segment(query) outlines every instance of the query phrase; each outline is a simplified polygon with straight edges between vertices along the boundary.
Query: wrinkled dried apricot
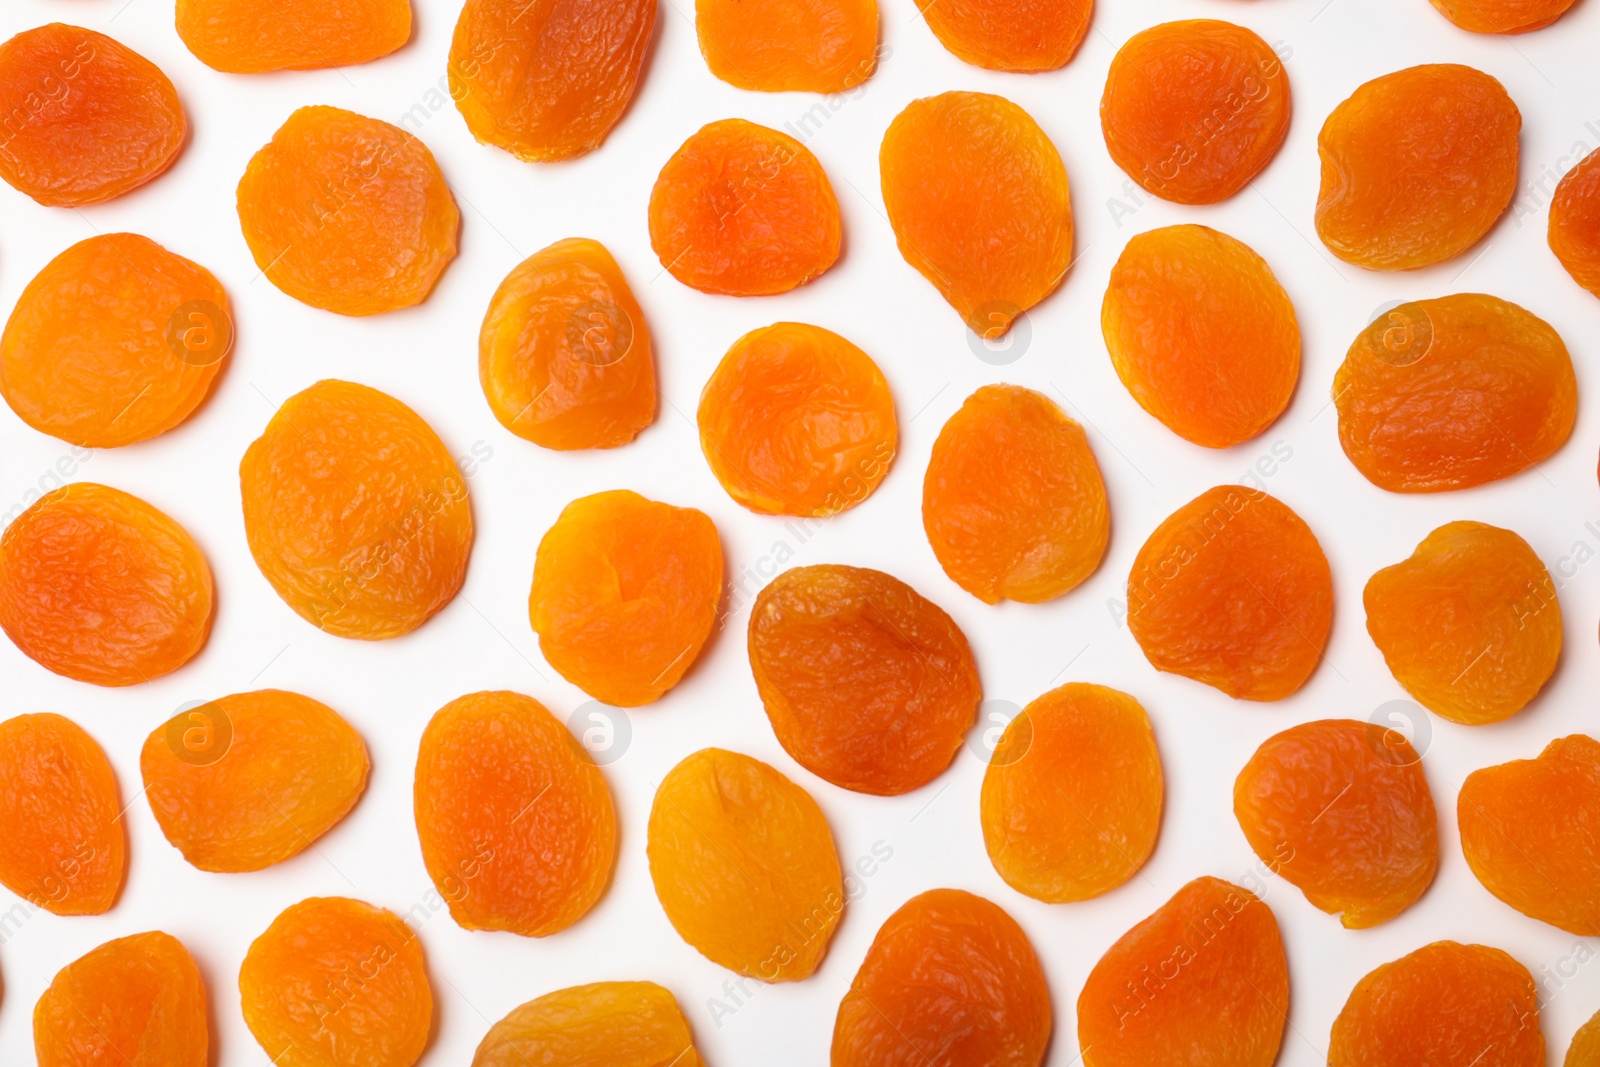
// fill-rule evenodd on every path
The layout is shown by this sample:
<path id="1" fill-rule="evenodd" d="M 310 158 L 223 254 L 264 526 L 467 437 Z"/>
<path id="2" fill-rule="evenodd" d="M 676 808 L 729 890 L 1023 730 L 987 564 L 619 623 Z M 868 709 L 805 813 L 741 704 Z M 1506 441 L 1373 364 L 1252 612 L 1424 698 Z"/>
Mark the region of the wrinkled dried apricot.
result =
<path id="1" fill-rule="evenodd" d="M 287 399 L 246 453 L 240 468 L 246 536 L 255 562 L 276 592 L 299 615 L 327 633 L 376 641 L 414 630 L 453 599 L 463 581 L 475 534 L 466 484 L 453 458 L 428 424 L 402 402 L 367 386 L 329 379 L 317 383 Z"/>
<path id="2" fill-rule="evenodd" d="M 23 31 L 0 46 L 0 178 L 44 206 L 84 206 L 116 198 L 158 177 L 173 163 L 184 142 L 188 125 L 172 81 L 150 61 L 110 37 L 76 26 L 54 23 Z"/>
<path id="3" fill-rule="evenodd" d="M 689 1025 L 671 992 L 654 983 L 612 981 L 565 988 L 520 1005 L 492 1026 L 478 1047 L 470 1067 L 527 1067 L 536 1063 L 566 1067 L 704 1067 L 693 1045 Z"/>
<path id="4" fill-rule="evenodd" d="M 36 1004 L 33 1019 L 37 1067 L 86 1067 L 103 1064 L 125 1067 L 207 1067 L 209 1041 L 205 989 L 196 963 L 178 939 L 157 930 L 108 941 L 62 968 Z"/>
<path id="5" fill-rule="evenodd" d="M 1244 888 L 1211 876 L 1189 882 L 1158 910 L 1124 934 L 1096 963 L 1077 1002 L 1078 1038 L 1085 1067 L 1174 1067 L 1197 1064 L 1225 1064 L 1229 1067 L 1270 1067 L 1277 1059 L 1288 1006 L 1288 967 L 1278 925 L 1270 907 Z"/>
<path id="6" fill-rule="evenodd" d="M 695 0 L 695 20 L 700 49 L 713 75 L 738 88 L 766 91 L 804 91 L 835 94 L 865 82 L 876 69 L 879 25 L 878 0 Z"/>
<path id="7" fill-rule="evenodd" d="M 815 565 L 786 570 L 761 590 L 750 613 L 748 648 L 751 666 L 766 713 L 782 746 L 805 769 L 842 788 L 877 795 L 899 795 L 928 784 L 947 767 L 975 719 L 981 693 L 976 664 L 964 634 L 944 611 L 898 579 L 877 570 L 837 565 Z"/>
<path id="8" fill-rule="evenodd" d="M 1043 1061 L 1051 1033 L 1053 1013 L 1046 978 L 1025 932 L 1002 908 L 983 898 L 961 890 L 937 889 L 915 896 L 884 921 L 839 1008 L 834 1029 L 831 1056 L 832 1067 L 1038 1067 Z"/>
<path id="9" fill-rule="evenodd" d="M 328 68 L 366 63 L 394 52 L 410 39 L 412 24 L 410 0 L 344 0 L 332 8 L 322 0 L 176 0 L 176 26 L 179 37 L 195 56 L 214 70 L 243 74 Z"/>
<path id="10" fill-rule="evenodd" d="M 129 686 L 170 673 L 191 660 L 205 644 L 210 631 L 214 603 L 211 571 L 197 545 L 176 521 L 139 498 L 97 483 L 69 484 L 44 495 L 7 526 L 0 540 L 0 626 L 22 653 L 59 675 L 104 686 Z"/>
<path id="11" fill-rule="evenodd" d="M 1270 870 L 1299 888 L 1316 908 L 1338 916 L 1345 928 L 1367 928 L 1386 922 L 1414 903 L 1431 884 L 1438 862 L 1436 811 L 1418 754 L 1402 734 L 1381 725 L 1353 720 L 1331 719 L 1301 724 L 1274 735 L 1259 747 L 1234 782 L 1233 811 L 1251 847 Z"/>
<path id="12" fill-rule="evenodd" d="M 1552 741 L 1539 756 L 1480 769 L 1467 776 L 1458 796 L 1458 820 L 1463 850 L 1473 873 L 1492 894 L 1526 915 L 1581 936 L 1600 936 L 1600 849 L 1593 830 L 1600 821 L 1600 742 L 1580 733 Z"/>
<path id="13" fill-rule="evenodd" d="M 435 714 L 422 736 L 414 777 L 414 813 L 424 861 L 453 918 L 467 930 L 508 930 L 526 936 L 546 936 L 568 927 L 591 909 L 607 886 L 616 855 L 616 821 L 612 797 L 601 770 L 561 722 L 536 700 L 518 693 L 496 691 L 471 694 L 452 701 Z"/>
<path id="14" fill-rule="evenodd" d="M 1547 235 L 1549 246 L 1563 266 L 1578 284 L 1590 292 L 1600 297 L 1600 148 L 1588 155 L 1563 176 L 1557 186 L 1550 202 Z"/>
<path id="15" fill-rule="evenodd" d="M 1027 112 L 1004 97 L 972 92 L 948 92 L 913 101 L 892 120 L 880 148 L 881 185 L 886 209 L 902 256 L 938 290 L 974 333 L 993 340 L 1008 332 L 1014 319 L 1053 292 L 1071 265 L 1074 229 L 1067 173 L 1055 145 Z"/>
<path id="16" fill-rule="evenodd" d="M 1333 381 L 1341 447 L 1359 471 L 1376 486 L 1396 492 L 1436 492 L 1474 486 L 1514 475 L 1542 461 L 1562 446 L 1574 425 L 1577 402 L 1573 364 L 1562 339 L 1548 324 L 1515 304 L 1484 294 L 1460 294 L 1402 304 L 1376 319 L 1355 339 Z"/>
<path id="17" fill-rule="evenodd" d="M 1149 231 L 1130 239 L 1112 271 L 1101 312 L 1103 336 L 1119 379 L 1142 408 L 1183 439 L 1210 448 L 1226 448 L 1257 436 L 1281 415 L 1294 393 L 1300 366 L 1301 338 L 1294 306 L 1266 262 L 1245 243 L 1208 227 L 1185 223 Z"/>
<path id="18" fill-rule="evenodd" d="M 1541 29 L 1557 21 L 1573 4 L 1575 0 L 1431 0 L 1435 8 L 1456 26 L 1473 32 L 1491 34 L 1517 34 Z"/>
<path id="19" fill-rule="evenodd" d="M 1053 903 L 1088 900 L 1121 885 L 1135 874 L 1152 853 L 1159 832 L 1163 802 L 1163 774 L 1151 722 L 1141 705 L 1127 694 L 1099 685 L 1068 683 L 1033 700 L 1007 726 L 996 746 L 982 784 L 980 807 L 983 835 L 991 863 L 1010 886 L 1031 897 Z"/>
<path id="20" fill-rule="evenodd" d="M 930 29 L 946 49 L 966 63 L 987 69 L 1014 72 L 1052 71 L 1065 65 L 1077 51 L 1089 27 L 1094 0 L 916 0 L 919 8 Z"/>
<path id="21" fill-rule="evenodd" d="M 338 108 L 313 105 L 297 109 L 249 163 L 237 189 L 237 208 L 244 236 L 259 269 L 278 289 L 310 306 L 350 316 L 377 314 L 420 304 L 456 253 L 460 215 L 452 194 L 431 153 L 423 143 L 397 126 Z"/>
<path id="22" fill-rule="evenodd" d="M 546 660 L 566 679 L 605 703 L 626 707 L 648 704 L 676 685 L 694 662 L 716 622 L 723 581 L 723 554 L 715 525 L 701 511 L 652 501 L 630 491 L 617 490 L 585 496 L 568 504 L 538 546 L 529 603 L 530 619 Z"/>
<path id="23" fill-rule="evenodd" d="M 239 973 L 242 1016 L 275 1067 L 410 1067 L 419 1059 L 427 1043 L 433 1016 L 433 999 L 420 941 L 397 914 L 360 901 L 341 897 L 308 898 L 285 909 L 249 947 Z"/>
<path id="24" fill-rule="evenodd" d="M 1563 1067 L 1595 1067 L 1600 1064 L 1600 1012 L 1593 1016 L 1574 1034 L 1563 1063 Z"/>
<path id="25" fill-rule="evenodd" d="M 151 732 L 143 745 L 140 763 L 146 798 L 165 837 L 197 868 L 218 873 L 261 870 L 300 853 L 344 818 L 364 792 L 370 764 L 363 738 L 334 710 L 308 696 L 277 690 L 262 690 L 225 696 L 185 710 Z"/>
<path id="26" fill-rule="evenodd" d="M 874 361 L 858 347 L 832 331 L 808 324 L 783 322 L 747 333 L 731 346 L 702 391 L 698 412 L 701 448 L 720 485 L 740 504 L 757 513 L 821 517 L 843 511 L 864 501 L 879 485 L 896 453 L 898 430 L 889 384 Z"/>
<path id="27" fill-rule="evenodd" d="M 1340 259 L 1373 270 L 1411 270 L 1450 259 L 1482 239 L 1509 205 L 1516 191 L 1521 114 L 1499 81 L 1472 67 L 1454 64 L 1431 64 L 1407 68 L 1367 82 L 1332 111 L 1322 128 L 1318 140 L 1322 171 L 1314 224 L 1322 241 Z"/>
<path id="28" fill-rule="evenodd" d="M 1267 493 L 1237 485 L 1223 485 L 1207 491 L 1174 512 L 1148 538 L 1137 555 L 1128 582 L 1127 624 L 1152 666 L 1206 683 L 1237 699 L 1278 701 L 1306 683 L 1321 658 L 1332 622 L 1333 592 L 1329 564 L 1314 534 L 1294 511 Z"/>

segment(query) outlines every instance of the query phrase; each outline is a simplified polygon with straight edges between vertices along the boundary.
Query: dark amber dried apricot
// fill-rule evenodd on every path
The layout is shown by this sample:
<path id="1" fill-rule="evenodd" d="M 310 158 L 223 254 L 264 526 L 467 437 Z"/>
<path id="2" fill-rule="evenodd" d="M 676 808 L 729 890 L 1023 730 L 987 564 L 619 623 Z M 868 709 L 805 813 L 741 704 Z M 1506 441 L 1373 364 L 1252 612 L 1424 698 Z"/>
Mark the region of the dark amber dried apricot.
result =
<path id="1" fill-rule="evenodd" d="M 1399 732 L 1377 724 L 1354 720 L 1332 719 L 1301 724 L 1274 735 L 1259 747 L 1234 782 L 1233 811 L 1251 847 L 1270 870 L 1299 888 L 1316 908 L 1339 916 L 1344 928 L 1367 928 L 1388 921 L 1413 904 L 1431 884 L 1438 863 L 1437 816 L 1419 755 Z"/>
<path id="2" fill-rule="evenodd" d="M 197 545 L 176 521 L 139 498 L 99 484 L 83 482 L 61 487 L 38 499 L 6 528 L 0 540 L 0 626 L 24 654 L 59 675 L 104 686 L 123 686 L 148 681 L 182 667 L 202 649 L 210 632 L 214 597 L 211 571 Z"/>
<path id="3" fill-rule="evenodd" d="M 1330 567 L 1314 534 L 1293 510 L 1266 493 L 1237 485 L 1223 485 L 1207 491 L 1173 513 L 1148 538 L 1137 555 L 1128 582 L 1128 624 L 1145 655 L 1154 667 L 1195 679 L 1242 700 L 1272 701 L 1290 695 L 1307 681 L 1321 658 L 1332 622 L 1333 594 Z"/>
<path id="4" fill-rule="evenodd" d="M 1300 366 L 1301 338 L 1294 306 L 1264 259 L 1239 240 L 1205 226 L 1184 223 L 1149 231 L 1130 239 L 1113 269 L 1100 313 L 1104 338 L 1118 377 L 1141 407 L 1182 438 L 1205 447 L 1226 448 L 1257 436 L 1280 416 L 1294 393 Z"/>
<path id="5" fill-rule="evenodd" d="M 700 49 L 713 75 L 738 88 L 766 91 L 799 91 L 838 93 L 863 83 L 876 71 L 879 19 L 877 0 L 695 0 L 695 20 Z"/>
<path id="6" fill-rule="evenodd" d="M 240 469 L 246 535 L 254 560 L 275 591 L 299 615 L 327 633 L 377 641 L 414 630 L 453 599 L 463 580 L 475 535 L 466 484 L 453 458 L 428 424 L 403 403 L 371 387 L 329 379 L 317 383 L 286 400 L 243 458 Z"/>
<path id="7" fill-rule="evenodd" d="M 1557 21 L 1573 4 L 1576 0 L 1431 0 L 1435 8 L 1455 25 L 1469 31 L 1488 34 L 1516 34 L 1541 29 Z"/>
<path id="8" fill-rule="evenodd" d="M 38 1067 L 89 1067 L 102 1064 L 123 1067 L 205 1067 L 208 1063 L 208 1016 L 205 992 L 197 965 L 179 940 L 156 930 L 108 941 L 61 969 L 36 1004 L 33 1017 L 35 1054 Z"/>
<path id="9" fill-rule="evenodd" d="M 834 1029 L 831 1056 L 832 1067 L 1040 1067 L 1049 1044 L 1053 1014 L 1046 978 L 1025 932 L 1002 908 L 983 898 L 960 890 L 936 889 L 912 898 L 883 923 L 839 1008 Z"/>
<path id="10" fill-rule="evenodd" d="M 567 1067 L 704 1067 L 693 1045 L 689 1025 L 672 994 L 655 983 L 610 981 L 559 989 L 517 1007 L 492 1026 L 478 1047 L 470 1067 L 528 1067 L 537 1063 Z"/>
<path id="11" fill-rule="evenodd" d="M 1593 1016 L 1575 1033 L 1569 1046 L 1562 1067 L 1597 1067 L 1600 1063 L 1600 1012 Z"/>
<path id="12" fill-rule="evenodd" d="M 947 50 L 969 64 L 992 70 L 1026 72 L 1054 70 L 1065 65 L 1077 51 L 1090 25 L 1094 0 L 917 0 L 918 7 L 931 30 Z"/>
<path id="13" fill-rule="evenodd" d="M 1551 199 L 1547 233 L 1549 246 L 1563 266 L 1578 284 L 1600 297 L 1600 148 L 1588 155 L 1561 178 Z"/>
<path id="14" fill-rule="evenodd" d="M 394 52 L 410 39 L 412 24 L 410 0 L 343 0 L 332 6 L 324 0 L 176 0 L 176 26 L 179 37 L 196 57 L 215 70 L 242 74 L 337 67 L 369 62 Z"/>
<path id="15" fill-rule="evenodd" d="M 568 927 L 591 909 L 607 886 L 616 855 L 616 822 L 613 800 L 603 775 L 581 744 L 542 704 L 517 692 L 495 691 L 465 695 L 444 706 L 430 721 L 421 740 L 414 778 L 414 813 L 424 861 L 435 886 L 448 903 L 452 917 L 467 930 L 508 930 L 526 936 L 546 936 Z"/>

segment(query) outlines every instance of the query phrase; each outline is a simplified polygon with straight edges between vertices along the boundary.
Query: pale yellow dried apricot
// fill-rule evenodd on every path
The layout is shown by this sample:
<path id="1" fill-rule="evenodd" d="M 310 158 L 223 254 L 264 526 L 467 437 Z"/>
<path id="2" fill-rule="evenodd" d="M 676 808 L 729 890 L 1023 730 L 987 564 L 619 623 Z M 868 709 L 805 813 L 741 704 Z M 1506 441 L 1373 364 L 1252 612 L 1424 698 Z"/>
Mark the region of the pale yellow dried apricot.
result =
<path id="1" fill-rule="evenodd" d="M 470 1067 L 531 1067 L 537 1065 L 568 1067 L 704 1067 L 693 1043 L 689 1025 L 671 992 L 651 982 L 609 981 L 556 990 L 517 1007 L 493 1025 L 476 1050 Z"/>

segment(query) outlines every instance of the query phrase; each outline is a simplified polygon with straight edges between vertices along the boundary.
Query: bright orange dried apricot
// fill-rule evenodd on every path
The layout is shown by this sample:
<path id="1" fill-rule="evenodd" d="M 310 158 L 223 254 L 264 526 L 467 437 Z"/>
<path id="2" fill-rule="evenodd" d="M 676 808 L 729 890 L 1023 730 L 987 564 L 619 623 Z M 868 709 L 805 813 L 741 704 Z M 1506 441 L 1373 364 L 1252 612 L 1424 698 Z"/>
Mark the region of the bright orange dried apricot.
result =
<path id="1" fill-rule="evenodd" d="M 315 384 L 286 400 L 245 454 L 240 469 L 246 535 L 254 560 L 275 591 L 298 615 L 330 634 L 370 640 L 394 637 L 414 630 L 453 599 L 464 578 L 475 534 L 466 484 L 456 463 L 429 425 L 403 403 L 371 387 L 329 379 Z"/>
<path id="2" fill-rule="evenodd" d="M 654 983 L 612 981 L 565 988 L 549 993 L 519 1006 L 493 1025 L 478 1047 L 470 1067 L 528 1067 L 536 1063 L 566 1067 L 704 1067 L 694 1046 L 688 1023 L 671 992 Z"/>
<path id="3" fill-rule="evenodd" d="M 412 26 L 410 0 L 343 0 L 332 6 L 324 0 L 176 0 L 176 26 L 179 37 L 195 56 L 214 70 L 243 74 L 328 68 L 367 63 L 396 51 L 410 39 Z"/>
<path id="4" fill-rule="evenodd" d="M 1435 8 L 1455 25 L 1469 31 L 1488 34 L 1517 34 L 1541 29 L 1557 21 L 1573 4 L 1575 0 L 1431 0 Z"/>
<path id="5" fill-rule="evenodd" d="M 89 1067 L 102 1064 L 123 1067 L 207 1067 L 209 1040 L 205 991 L 197 964 L 177 938 L 155 930 L 108 941 L 61 969 L 36 1004 L 33 1018 L 37 1067 Z"/>
<path id="6" fill-rule="evenodd" d="M 1588 155 L 1564 175 L 1557 186 L 1550 203 L 1547 234 L 1549 246 L 1568 273 L 1585 289 L 1600 297 L 1600 148 Z"/>
<path id="7" fill-rule="evenodd" d="M 1184 224 L 1155 229 L 1130 239 L 1113 269 L 1100 313 L 1104 338 L 1118 377 L 1141 407 L 1180 437 L 1205 447 L 1226 448 L 1257 436 L 1282 414 L 1294 392 L 1300 368 L 1301 338 L 1294 306 L 1264 259 L 1239 240 L 1205 226 Z"/>
<path id="8" fill-rule="evenodd" d="M 916 0 L 919 8 L 930 29 L 946 49 L 966 63 L 987 69 L 1014 72 L 1033 72 L 1053 70 L 1064 66 L 1076 53 L 1090 25 L 1094 0 Z"/>
<path id="9" fill-rule="evenodd" d="M 1323 169 L 1314 222 L 1321 240 L 1338 258 L 1371 270 L 1411 270 L 1447 260 L 1476 244 L 1504 213 L 1516 191 L 1521 114 L 1499 81 L 1472 67 L 1454 64 L 1432 64 L 1408 68 L 1368 81 L 1332 111 L 1317 139 Z"/>
<path id="10" fill-rule="evenodd" d="M 259 269 L 278 289 L 310 306 L 350 316 L 377 314 L 420 304 L 456 253 L 460 215 L 452 194 L 431 153 L 423 143 L 397 126 L 338 108 L 313 105 L 297 109 L 251 159 L 237 189 L 237 208 L 244 236 Z"/>
<path id="11" fill-rule="evenodd" d="M 605 778 L 585 749 L 542 704 L 519 693 L 494 691 L 469 694 L 446 704 L 429 722 L 421 741 L 414 778 L 414 813 L 424 861 L 431 877 L 458 924 L 470 930 L 505 930 L 539 938 L 567 928 L 590 910 L 605 891 L 616 857 L 615 809 Z"/>
<path id="12" fill-rule="evenodd" d="M 652 501 L 630 491 L 618 490 L 585 496 L 568 504 L 538 546 L 529 603 L 530 619 L 546 660 L 566 679 L 606 704 L 627 707 L 649 704 L 676 685 L 694 662 L 716 622 L 723 581 L 723 554 L 715 525 L 701 511 Z"/>
<path id="13" fill-rule="evenodd" d="M 1600 1012 L 1596 1013 L 1574 1035 L 1564 1059 L 1563 1067 L 1597 1067 L 1600 1063 Z"/>
<path id="14" fill-rule="evenodd" d="M 197 545 L 176 521 L 137 497 L 96 483 L 68 484 L 41 497 L 9 525 L 0 539 L 0 626 L 23 653 L 56 674 L 103 686 L 127 686 L 165 675 L 184 665 L 202 649 L 210 632 L 214 603 L 211 571 Z"/>
<path id="15" fill-rule="evenodd" d="M 766 91 L 802 91 L 836 94 L 865 82 L 876 70 L 879 20 L 877 0 L 695 0 L 695 20 L 700 49 L 713 75 L 738 88 Z"/>

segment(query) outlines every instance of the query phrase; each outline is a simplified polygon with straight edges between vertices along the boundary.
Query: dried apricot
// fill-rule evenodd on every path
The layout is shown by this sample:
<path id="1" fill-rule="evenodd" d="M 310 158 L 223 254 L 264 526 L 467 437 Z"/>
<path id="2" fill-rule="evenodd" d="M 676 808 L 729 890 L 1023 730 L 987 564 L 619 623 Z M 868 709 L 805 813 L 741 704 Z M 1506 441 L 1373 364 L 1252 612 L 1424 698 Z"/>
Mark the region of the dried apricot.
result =
<path id="1" fill-rule="evenodd" d="M 176 521 L 139 498 L 97 483 L 68 484 L 41 497 L 6 528 L 0 540 L 0 626 L 22 653 L 59 675 L 104 686 L 125 686 L 147 681 L 178 669 L 198 653 L 209 636 L 213 611 L 212 573 L 197 545 Z"/>
<path id="2" fill-rule="evenodd" d="M 1430 0 L 1437 10 L 1458 27 L 1473 32 L 1489 34 L 1517 34 L 1541 29 L 1557 21 L 1573 4 L 1575 0 Z"/>
<path id="3" fill-rule="evenodd" d="M 37 1067 L 86 1067 L 103 1064 L 125 1067 L 207 1067 L 209 1042 L 206 997 L 198 966 L 178 939 L 155 930 L 108 941 L 61 969 L 36 1004 L 33 1019 Z"/>
<path id="4" fill-rule="evenodd" d="M 600 769 L 562 723 L 536 700 L 518 693 L 495 691 L 466 695 L 449 703 L 433 716 L 422 737 L 414 777 L 414 812 L 425 865 L 456 922 L 468 930 L 509 930 L 525 936 L 546 936 L 570 926 L 591 909 L 607 886 L 616 855 L 616 821 L 612 797 Z"/>
<path id="5" fill-rule="evenodd" d="M 713 75 L 738 88 L 766 91 L 802 91 L 836 94 L 865 82 L 876 71 L 879 19 L 877 0 L 697 0 L 695 20 L 700 49 Z"/>
<path id="6" fill-rule="evenodd" d="M 966 63 L 987 69 L 1014 72 L 1038 72 L 1061 68 L 1074 56 L 1089 28 L 1094 0 L 916 0 L 919 8 L 930 29 L 946 49 Z"/>
<path id="7" fill-rule="evenodd" d="M 1267 493 L 1237 485 L 1224 485 L 1208 490 L 1173 513 L 1148 538 L 1137 555 L 1128 582 L 1127 624 L 1152 666 L 1206 683 L 1237 699 L 1276 701 L 1296 691 L 1307 681 L 1321 658 L 1332 622 L 1333 594 L 1330 567 L 1314 534 L 1294 511 Z"/>
<path id="8" fill-rule="evenodd" d="M 1600 148 L 1588 155 L 1561 178 L 1551 199 L 1547 235 L 1549 246 L 1563 266 L 1578 284 L 1590 292 L 1600 297 Z"/>
<path id="9" fill-rule="evenodd" d="M 740 504 L 757 513 L 823 517 L 861 504 L 878 486 L 895 456 L 898 430 L 889 384 L 874 361 L 858 347 L 832 331 L 806 324 L 783 322 L 747 333 L 732 345 L 703 389 L 697 416 L 702 450 L 718 482 Z"/>
<path id="10" fill-rule="evenodd" d="M 267 144 L 252 157 L 237 188 L 237 208 L 244 237 L 261 272 L 284 293 L 311 306 L 349 316 L 372 315 L 421 304 L 457 251 L 459 213 L 451 192 L 431 153 L 421 141 L 391 124 L 334 107 L 310 106 L 295 110 Z"/>
<path id="11" fill-rule="evenodd" d="M 231 694 L 184 710 L 149 734 L 142 748 L 140 763 L 145 795 L 164 835 L 197 868 L 218 873 L 261 870 L 302 852 L 346 816 L 365 790 L 370 763 L 362 737 L 336 711 L 309 697 L 277 689 Z"/>
<path id="12" fill-rule="evenodd" d="M 1257 436 L 1282 414 L 1294 392 L 1300 368 L 1301 338 L 1294 306 L 1264 259 L 1243 242 L 1205 226 L 1184 223 L 1149 231 L 1130 239 L 1113 269 L 1100 313 L 1104 338 L 1118 377 L 1141 407 L 1180 437 L 1204 447 L 1226 448 Z"/>
<path id="13" fill-rule="evenodd" d="M 1055 145 L 1027 112 L 1003 97 L 973 92 L 948 92 L 913 101 L 892 120 L 880 148 L 881 185 L 886 209 L 902 256 L 938 290 L 973 332 L 990 340 L 1006 334 L 1016 317 L 1054 292 L 1072 262 L 1073 220 L 1067 173 Z"/>
<path id="14" fill-rule="evenodd" d="M 22 32 L 0 46 L 0 178 L 44 206 L 80 207 L 116 198 L 158 177 L 173 163 L 184 143 L 188 123 L 173 84 L 156 65 L 112 38 L 80 27 L 54 22 Z"/>
<path id="15" fill-rule="evenodd" d="M 780 743 L 807 770 L 842 788 L 877 795 L 899 795 L 928 784 L 947 767 L 974 721 L 981 694 L 976 664 L 964 634 L 943 610 L 894 577 L 876 570 L 838 565 L 814 565 L 786 570 L 761 590 L 750 613 L 748 655 L 762 701 Z"/>
<path id="16" fill-rule="evenodd" d="M 1322 128 L 1318 140 L 1322 171 L 1314 224 L 1322 241 L 1340 259 L 1371 270 L 1411 270 L 1447 260 L 1477 243 L 1505 211 L 1516 191 L 1521 114 L 1499 81 L 1477 69 L 1457 64 L 1431 64 L 1407 68 L 1367 82 L 1332 111 Z"/>
<path id="17" fill-rule="evenodd" d="M 1573 364 L 1562 339 L 1547 323 L 1515 304 L 1484 294 L 1460 294 L 1402 304 L 1376 319 L 1355 339 L 1334 379 L 1333 396 L 1338 412 L 1340 443 L 1353 464 L 1372 483 L 1393 492 L 1435 492 L 1475 486 L 1517 474 L 1550 456 L 1566 441 L 1575 421 L 1577 401 Z"/>
<path id="18" fill-rule="evenodd" d="M 410 0 L 343 0 L 333 8 L 322 0 L 176 0 L 176 26 L 179 37 L 195 56 L 214 70 L 243 74 L 328 68 L 366 63 L 394 52 L 410 39 L 412 26 Z"/>
<path id="19" fill-rule="evenodd" d="M 411 632 L 452 600 L 463 581 L 475 534 L 466 484 L 453 458 L 428 424 L 402 402 L 368 386 L 329 379 L 315 384 L 286 400 L 245 454 L 240 469 L 246 535 L 255 562 L 274 589 L 296 613 L 327 633 L 375 641 Z"/>
<path id="20" fill-rule="evenodd" d="M 1414 903 L 1431 884 L 1438 862 L 1436 811 L 1418 754 L 1400 732 L 1366 721 L 1331 719 L 1302 724 L 1276 734 L 1261 745 L 1237 777 L 1233 793 L 1234 813 L 1251 847 L 1269 869 L 1300 889 L 1316 908 L 1338 916 L 1345 928 L 1367 928 L 1386 922 Z"/>
<path id="21" fill-rule="evenodd" d="M 1270 1067 L 1277 1059 L 1288 1008 L 1288 967 L 1278 925 L 1270 907 L 1244 888 L 1211 876 L 1189 882 L 1158 910 L 1124 934 L 1096 963 L 1077 1002 L 1078 1038 L 1085 1067 L 1175 1067 L 1198 1064 L 1225 1064 L 1229 1067 Z"/>
<path id="22" fill-rule="evenodd" d="M 961 890 L 937 889 L 915 896 L 884 921 L 839 1008 L 833 1034 L 831 1061 L 833 1067 L 1032 1067 L 1042 1065 L 1052 1029 L 1052 1008 L 1046 978 L 1025 932 L 1002 908 L 983 898 Z"/>
<path id="23" fill-rule="evenodd" d="M 1600 1012 L 1588 1020 L 1574 1035 L 1565 1057 L 1563 1067 L 1595 1067 L 1600 1064 Z"/>
<path id="24" fill-rule="evenodd" d="M 308 898 L 285 909 L 248 949 L 239 974 L 242 1013 L 251 1032 L 276 1067 L 410 1067 L 419 1059 L 428 1041 L 433 1013 L 433 999 L 420 941 L 396 914 L 357 900 L 339 897 Z"/>
<path id="25" fill-rule="evenodd" d="M 609 982 L 564 988 L 519 1006 L 493 1025 L 478 1047 L 470 1067 L 527 1067 L 536 1063 L 566 1067 L 704 1067 L 693 1045 L 689 1025 L 671 992 L 652 982 Z"/>
<path id="26" fill-rule="evenodd" d="M 579 498 L 568 505 L 539 543 L 529 601 L 530 620 L 545 658 L 563 677 L 604 703 L 626 707 L 648 704 L 676 685 L 696 659 L 716 621 L 723 580 L 723 553 L 715 526 L 701 511 L 652 501 L 630 491 L 617 490 Z"/>
<path id="27" fill-rule="evenodd" d="M 1517 760 L 1477 770 L 1466 777 L 1458 796 L 1458 820 L 1463 850 L 1473 873 L 1492 894 L 1522 913 L 1580 936 L 1600 936 L 1600 852 L 1593 829 L 1600 821 L 1600 742 L 1580 733 L 1552 741 L 1537 758 Z"/>

